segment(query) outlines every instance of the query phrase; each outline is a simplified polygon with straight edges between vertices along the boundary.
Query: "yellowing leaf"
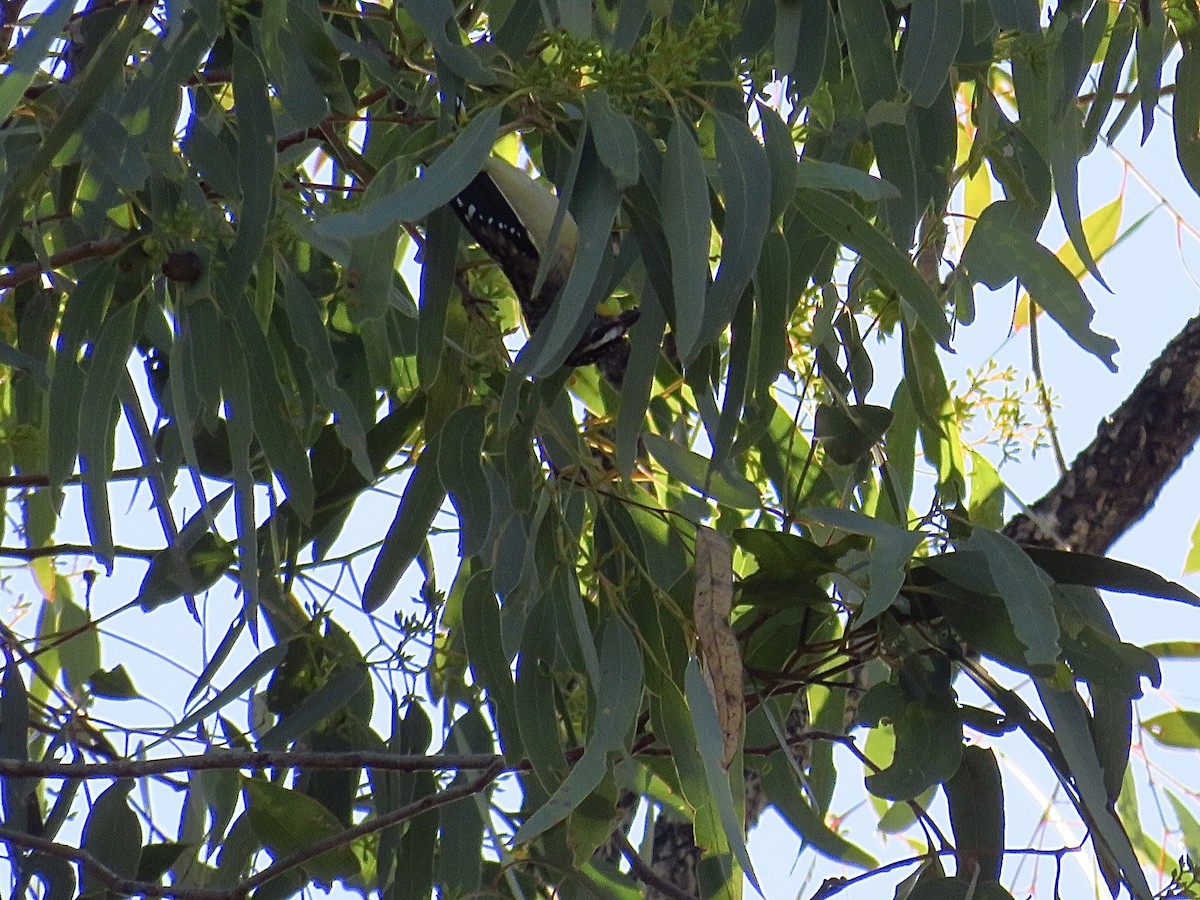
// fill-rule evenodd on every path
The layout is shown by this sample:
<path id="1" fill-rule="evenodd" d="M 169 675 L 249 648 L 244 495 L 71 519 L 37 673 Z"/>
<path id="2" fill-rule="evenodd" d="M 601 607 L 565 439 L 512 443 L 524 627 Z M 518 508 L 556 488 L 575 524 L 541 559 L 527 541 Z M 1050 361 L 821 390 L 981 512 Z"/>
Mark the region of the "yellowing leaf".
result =
<path id="1" fill-rule="evenodd" d="M 736 637 L 729 623 L 733 591 L 732 548 L 727 538 L 714 530 L 700 525 L 696 534 L 694 611 L 698 643 L 702 652 L 704 676 L 714 700 L 723 743 L 723 764 L 727 769 L 735 757 L 740 744 L 744 713 L 742 693 L 742 663 Z"/>
<path id="2" fill-rule="evenodd" d="M 993 197 L 993 187 L 989 170 L 986 165 L 980 165 L 974 174 L 964 179 L 963 218 L 963 241 L 964 245 L 969 238 L 977 219 L 984 209 L 991 204 Z"/>
<path id="3" fill-rule="evenodd" d="M 1200 572 L 1200 520 L 1198 520 L 1192 531 L 1190 542 L 1190 547 L 1184 563 L 1184 572 L 1189 574 L 1193 573 Z"/>

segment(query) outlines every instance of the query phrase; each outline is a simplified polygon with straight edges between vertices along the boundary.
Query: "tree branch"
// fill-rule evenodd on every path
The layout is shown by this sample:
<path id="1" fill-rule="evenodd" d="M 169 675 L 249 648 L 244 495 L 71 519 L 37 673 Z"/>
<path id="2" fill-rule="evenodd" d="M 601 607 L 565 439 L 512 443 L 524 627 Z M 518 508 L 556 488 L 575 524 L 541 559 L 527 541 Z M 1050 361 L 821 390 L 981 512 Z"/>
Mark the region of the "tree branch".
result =
<path id="1" fill-rule="evenodd" d="M 1150 366 L 1122 405 L 1099 425 L 1096 437 L 1076 458 L 1059 482 L 1024 514 L 1015 517 L 1004 527 L 1004 534 L 1024 545 L 1058 547 L 1102 556 L 1121 535 L 1144 516 L 1200 437 L 1200 317 L 1190 320 Z"/>
<path id="2" fill-rule="evenodd" d="M 13 266 L 8 273 L 0 274 L 0 289 L 14 287 L 39 277 L 62 266 L 88 259 L 115 255 L 138 242 L 140 238 L 123 237 L 115 239 L 86 241 L 53 254 L 44 266 L 41 262 L 34 262 Z"/>
<path id="3" fill-rule="evenodd" d="M 149 759 L 120 759 L 97 762 L 71 762 L 39 761 L 0 757 L 0 778 L 101 779 L 151 777 L 208 770 L 233 770 L 296 769 L 343 770 L 369 768 L 385 771 L 414 772 L 484 770 L 500 764 L 503 771 L 526 771 L 532 766 L 527 759 L 508 764 L 502 755 L 493 754 L 400 754 L 361 751 L 331 752 L 304 750 L 270 751 L 245 751 L 219 750 L 198 754 Z M 809 731 L 788 741 L 789 746 L 816 740 L 853 743 L 847 736 L 817 731 Z M 777 744 L 746 748 L 743 752 L 745 756 L 771 756 L 782 748 Z M 644 747 L 634 750 L 633 756 L 670 756 L 670 749 L 662 747 Z M 585 748 L 575 747 L 564 751 L 568 762 L 575 762 Z"/>
<path id="4" fill-rule="evenodd" d="M 0 777 L 22 777 L 67 779 L 136 778 L 208 770 L 261 770 L 270 768 L 343 769 L 370 768 L 389 771 L 416 772 L 455 770 L 484 770 L 499 765 L 508 770 L 520 767 L 507 766 L 502 756 L 491 754 L 404 755 L 378 752 L 329 752 L 292 750 L 263 752 L 243 751 L 214 751 L 201 754 L 155 759 L 119 760 L 92 763 L 36 761 L 0 758 Z"/>

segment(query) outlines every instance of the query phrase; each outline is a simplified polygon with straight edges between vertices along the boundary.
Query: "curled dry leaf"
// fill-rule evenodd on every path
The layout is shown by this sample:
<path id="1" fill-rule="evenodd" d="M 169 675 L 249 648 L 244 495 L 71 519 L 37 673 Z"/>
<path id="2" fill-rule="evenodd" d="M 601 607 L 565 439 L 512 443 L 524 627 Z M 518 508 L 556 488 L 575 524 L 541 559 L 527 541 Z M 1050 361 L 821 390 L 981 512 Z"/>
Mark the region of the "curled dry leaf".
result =
<path id="1" fill-rule="evenodd" d="M 726 768 L 731 764 L 737 752 L 741 737 L 744 714 L 742 691 L 743 671 L 737 640 L 729 621 L 732 607 L 733 582 L 731 545 L 726 537 L 712 529 L 700 525 L 696 534 L 694 614 L 704 674 L 715 703 L 723 739 L 723 761 Z"/>

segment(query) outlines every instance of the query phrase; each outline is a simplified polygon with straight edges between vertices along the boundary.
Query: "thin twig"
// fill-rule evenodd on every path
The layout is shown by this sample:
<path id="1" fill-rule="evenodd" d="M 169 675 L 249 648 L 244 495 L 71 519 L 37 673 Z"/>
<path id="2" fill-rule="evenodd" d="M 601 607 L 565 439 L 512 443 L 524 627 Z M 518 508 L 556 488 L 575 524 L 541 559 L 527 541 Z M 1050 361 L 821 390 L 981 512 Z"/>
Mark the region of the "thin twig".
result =
<path id="1" fill-rule="evenodd" d="M 151 759 L 117 759 L 99 762 L 62 762 L 0 758 L 0 777 L 15 777 L 94 780 L 99 779 L 155 777 L 168 774 L 212 770 L 251 770 L 303 768 L 329 770 L 372 768 L 384 771 L 421 772 L 483 770 L 498 764 L 511 773 L 531 769 L 528 759 L 509 763 L 497 754 L 398 754 L 360 751 L 330 752 L 301 750 L 279 751 L 248 751 L 214 750 L 203 753 Z M 853 744 L 853 739 L 844 735 L 818 731 L 808 731 L 787 740 L 788 746 L 821 740 Z M 769 756 L 782 750 L 778 743 L 748 747 L 742 753 L 747 756 Z M 667 756 L 672 752 L 667 747 L 639 746 L 634 749 L 632 756 Z M 565 751 L 568 761 L 573 762 L 584 750 L 576 747 Z"/>
<path id="2" fill-rule="evenodd" d="M 503 757 L 493 754 L 406 755 L 377 752 L 328 752 L 293 750 L 289 751 L 211 751 L 206 753 L 156 759 L 117 760 L 95 763 L 38 761 L 0 758 L 0 777 L 95 779 L 152 777 L 172 773 L 212 770 L 261 770 L 271 768 L 344 769 L 371 768 L 390 771 L 415 772 L 489 769 L 497 765 L 505 766 Z"/>
<path id="3" fill-rule="evenodd" d="M 79 544 L 57 544 L 37 547 L 0 546 L 0 558 L 6 557 L 27 560 L 58 556 L 96 556 L 97 552 L 91 545 Z M 115 550 L 114 557 L 150 560 L 160 551 L 118 546 Z"/>
<path id="4" fill-rule="evenodd" d="M 118 895 L 169 898 L 176 900 L 234 900 L 229 891 L 187 886 L 164 886 L 127 878 L 113 871 L 86 851 L 58 843 L 54 841 L 20 832 L 0 824 L 0 840 L 12 847 L 17 847 L 76 863 L 89 872 L 109 889 Z"/>
<path id="5" fill-rule="evenodd" d="M 618 830 L 612 834 L 622 854 L 629 862 L 631 869 L 631 873 L 636 879 L 653 888 L 660 893 L 675 900 L 696 900 L 694 895 L 672 884 L 660 876 L 643 860 L 622 831 Z"/>
<path id="6" fill-rule="evenodd" d="M 478 778 L 457 788 L 450 788 L 421 798 L 381 816 L 369 819 L 358 825 L 316 842 L 303 849 L 283 857 L 239 884 L 236 894 L 231 894 L 231 900 L 247 896 L 251 891 L 284 873 L 326 852 L 346 845 L 359 838 L 367 836 L 414 817 L 422 813 L 472 795 L 484 789 L 504 771 L 503 764 L 495 764 L 482 773 Z"/>

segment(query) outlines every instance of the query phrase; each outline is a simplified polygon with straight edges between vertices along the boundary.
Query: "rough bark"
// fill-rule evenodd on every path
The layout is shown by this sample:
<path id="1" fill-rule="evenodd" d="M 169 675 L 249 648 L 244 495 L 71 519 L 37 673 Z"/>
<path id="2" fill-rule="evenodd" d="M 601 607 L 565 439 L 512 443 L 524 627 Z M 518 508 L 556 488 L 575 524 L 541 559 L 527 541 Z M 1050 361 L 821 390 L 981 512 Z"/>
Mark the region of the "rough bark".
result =
<path id="1" fill-rule="evenodd" d="M 1103 555 L 1121 535 L 1144 517 L 1200 437 L 1200 317 L 1193 318 L 1151 364 L 1135 388 L 1115 412 L 1100 423 L 1095 439 L 1079 453 L 1059 482 L 1029 508 L 1029 514 L 1019 514 L 1007 523 L 1003 533 L 1023 545 L 1052 547 Z M 697 896 L 695 866 L 699 856 L 689 824 L 662 818 L 655 824 L 653 868 L 673 884 Z"/>
<path id="2" fill-rule="evenodd" d="M 1100 422 L 1095 439 L 1078 455 L 1064 476 L 1048 493 L 1030 507 L 1030 515 L 1018 515 L 1008 523 L 1003 532 L 1022 544 L 1055 547 L 1103 555 L 1114 542 L 1150 510 L 1162 489 L 1200 438 L 1200 317 L 1193 318 L 1153 362 L 1129 396 L 1113 414 Z"/>

